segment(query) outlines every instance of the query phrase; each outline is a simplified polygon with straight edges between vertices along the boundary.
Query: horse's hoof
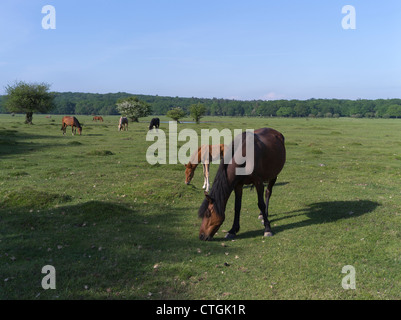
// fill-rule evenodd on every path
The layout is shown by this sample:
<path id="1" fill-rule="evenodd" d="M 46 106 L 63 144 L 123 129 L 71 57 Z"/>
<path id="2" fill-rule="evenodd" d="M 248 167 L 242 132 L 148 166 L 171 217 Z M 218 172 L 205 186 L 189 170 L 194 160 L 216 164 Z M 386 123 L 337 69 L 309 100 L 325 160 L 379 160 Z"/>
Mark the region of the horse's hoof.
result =
<path id="1" fill-rule="evenodd" d="M 263 215 L 261 213 L 258 217 L 259 220 L 263 220 Z"/>
<path id="2" fill-rule="evenodd" d="M 264 237 L 272 237 L 273 235 L 273 233 L 271 232 L 265 232 L 264 235 Z"/>
<path id="3" fill-rule="evenodd" d="M 229 240 L 235 239 L 236 235 L 235 234 L 227 233 L 225 237 L 225 239 L 231 239 Z"/>

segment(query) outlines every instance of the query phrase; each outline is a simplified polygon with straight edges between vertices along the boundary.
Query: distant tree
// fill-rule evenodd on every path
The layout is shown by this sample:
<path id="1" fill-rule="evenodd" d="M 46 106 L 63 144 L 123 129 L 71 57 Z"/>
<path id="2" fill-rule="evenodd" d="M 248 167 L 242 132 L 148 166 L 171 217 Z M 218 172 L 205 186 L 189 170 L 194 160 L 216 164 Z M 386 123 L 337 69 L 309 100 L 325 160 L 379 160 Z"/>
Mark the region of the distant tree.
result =
<path id="1" fill-rule="evenodd" d="M 395 105 L 390 105 L 387 109 L 387 114 L 392 118 L 400 118 L 401 116 L 401 105 L 399 105 L 393 104 Z"/>
<path id="2" fill-rule="evenodd" d="M 305 103 L 297 102 L 294 107 L 294 111 L 297 117 L 305 117 L 311 112 Z"/>
<path id="3" fill-rule="evenodd" d="M 4 96 L 0 96 L 0 113 L 5 113 L 6 111 L 5 106 L 4 108 L 5 100 Z"/>
<path id="4" fill-rule="evenodd" d="M 120 112 L 120 114 L 129 118 L 134 122 L 138 122 L 139 117 L 145 117 L 150 114 L 151 114 L 152 110 L 150 105 L 148 103 L 141 101 L 136 97 L 128 97 L 130 98 L 122 99 L 118 100 L 116 109 Z"/>
<path id="5" fill-rule="evenodd" d="M 184 118 L 182 117 L 186 116 L 186 112 L 179 107 L 175 107 L 177 108 L 172 109 L 167 112 L 167 116 L 178 122 L 179 122 L 179 119 Z"/>
<path id="6" fill-rule="evenodd" d="M 280 108 L 277 112 L 277 116 L 284 117 L 289 117 L 293 115 L 293 109 L 290 107 L 280 107 Z"/>
<path id="7" fill-rule="evenodd" d="M 200 121 L 200 118 L 204 115 L 206 111 L 206 107 L 203 104 L 199 103 L 198 104 L 194 104 L 190 106 L 190 113 L 193 118 L 196 122 L 198 125 Z"/>
<path id="8" fill-rule="evenodd" d="M 45 83 L 28 83 L 21 81 L 19 82 L 15 82 L 14 85 L 7 85 L 5 88 L 7 93 L 5 107 L 9 112 L 24 113 L 26 114 L 25 124 L 32 124 L 33 113 L 36 112 L 44 113 L 49 111 L 55 107 L 53 94 L 49 92 L 50 85 Z"/>

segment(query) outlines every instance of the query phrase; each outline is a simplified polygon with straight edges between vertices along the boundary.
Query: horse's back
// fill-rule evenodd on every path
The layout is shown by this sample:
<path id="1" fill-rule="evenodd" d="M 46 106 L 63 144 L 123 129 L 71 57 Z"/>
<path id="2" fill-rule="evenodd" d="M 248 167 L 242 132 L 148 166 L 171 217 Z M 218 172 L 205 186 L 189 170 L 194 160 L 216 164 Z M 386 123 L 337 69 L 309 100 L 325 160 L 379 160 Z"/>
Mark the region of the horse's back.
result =
<path id="1" fill-rule="evenodd" d="M 64 116 L 62 119 L 62 123 L 64 123 L 68 125 L 72 125 L 70 124 L 74 123 L 74 121 L 75 117 L 68 116 Z"/>
<path id="2" fill-rule="evenodd" d="M 221 158 L 223 155 L 224 157 L 224 151 L 226 146 L 224 144 L 214 145 L 209 145 L 205 144 L 200 146 L 196 152 L 191 156 L 191 162 L 194 163 L 196 156 L 199 163 L 209 163 L 210 161 L 214 161 Z"/>
<path id="3" fill-rule="evenodd" d="M 242 139 L 238 146 L 236 146 L 233 140 L 231 155 L 234 157 L 232 163 L 228 164 L 227 171 L 235 175 L 236 168 L 244 166 L 243 161 L 237 161 L 236 157 L 240 155 L 238 148 L 242 148 L 242 157 L 245 157 L 248 166 L 251 160 L 247 154 L 246 143 L 253 143 L 253 169 L 251 173 L 237 176 L 243 184 L 253 184 L 257 181 L 261 181 L 265 182 L 276 178 L 284 166 L 286 158 L 286 154 L 284 142 L 284 136 L 276 130 L 269 128 L 262 128 L 254 131 L 253 133 L 245 132 L 236 137 L 236 139 L 240 138 Z M 224 162 L 227 163 L 227 158 Z"/>
<path id="4" fill-rule="evenodd" d="M 149 128 L 151 129 L 152 128 L 155 126 L 157 129 L 160 125 L 160 119 L 158 118 L 152 118 L 150 122 Z"/>
<path id="5" fill-rule="evenodd" d="M 62 119 L 62 123 L 68 126 L 75 126 L 79 128 L 81 127 L 81 126 L 78 120 L 75 116 L 64 116 Z"/>
<path id="6" fill-rule="evenodd" d="M 254 131 L 255 137 L 255 170 L 260 171 L 258 174 L 264 173 L 271 178 L 271 176 L 277 176 L 284 166 L 286 159 L 285 139 L 283 135 L 278 131 L 274 129 L 270 128 L 262 128 Z"/>
<path id="7" fill-rule="evenodd" d="M 285 139 L 284 136 L 280 132 L 274 129 L 270 128 L 261 128 L 254 131 L 255 136 L 256 135 L 262 140 L 266 142 L 272 141 L 276 141 L 274 140 L 277 139 L 282 142 L 283 144 Z"/>

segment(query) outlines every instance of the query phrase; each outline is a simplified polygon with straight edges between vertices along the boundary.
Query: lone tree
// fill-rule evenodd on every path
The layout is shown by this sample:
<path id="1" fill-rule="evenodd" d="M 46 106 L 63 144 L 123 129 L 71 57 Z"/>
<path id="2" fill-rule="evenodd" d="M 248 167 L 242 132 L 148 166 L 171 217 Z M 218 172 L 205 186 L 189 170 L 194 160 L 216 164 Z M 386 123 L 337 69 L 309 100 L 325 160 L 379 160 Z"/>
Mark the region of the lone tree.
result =
<path id="1" fill-rule="evenodd" d="M 13 85 L 8 85 L 5 87 L 7 94 L 5 104 L 7 110 L 14 113 L 25 113 L 26 115 L 25 124 L 32 124 L 33 113 L 36 112 L 44 113 L 49 111 L 55 107 L 53 93 L 49 93 L 50 85 L 46 83 L 28 83 L 21 81 L 16 83 Z"/>
<path id="2" fill-rule="evenodd" d="M 122 115 L 127 117 L 131 119 L 131 121 L 136 122 L 138 122 L 139 117 L 145 117 L 150 114 L 151 114 L 152 110 L 150 105 L 145 102 L 141 101 L 136 97 L 130 97 L 125 99 L 121 99 L 117 101 L 117 109 Z"/>
<path id="3" fill-rule="evenodd" d="M 206 107 L 203 104 L 199 103 L 198 104 L 194 104 L 190 106 L 190 113 L 193 118 L 196 122 L 198 125 L 200 121 L 200 118 L 204 115 L 206 111 Z"/>
<path id="4" fill-rule="evenodd" d="M 186 116 L 186 112 L 179 107 L 177 107 L 168 111 L 166 115 L 176 121 L 179 122 L 179 119 L 184 118 L 182 117 Z"/>

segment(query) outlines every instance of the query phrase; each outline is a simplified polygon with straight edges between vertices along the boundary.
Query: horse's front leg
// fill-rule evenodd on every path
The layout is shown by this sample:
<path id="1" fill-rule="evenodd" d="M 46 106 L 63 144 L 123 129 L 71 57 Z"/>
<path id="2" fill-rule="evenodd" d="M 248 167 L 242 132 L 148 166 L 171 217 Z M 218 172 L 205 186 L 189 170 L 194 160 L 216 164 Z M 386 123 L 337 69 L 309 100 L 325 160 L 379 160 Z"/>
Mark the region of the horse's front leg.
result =
<path id="1" fill-rule="evenodd" d="M 242 202 L 242 197 L 243 187 L 241 184 L 240 186 L 236 186 L 234 190 L 235 194 L 235 212 L 234 221 L 231 230 L 226 234 L 225 238 L 230 239 L 234 239 L 240 228 L 240 214 Z"/>
<path id="2" fill-rule="evenodd" d="M 202 189 L 205 189 L 206 187 L 206 164 L 203 163 L 202 165 L 203 171 L 204 183 L 202 187 Z"/>
<path id="3" fill-rule="evenodd" d="M 208 162 L 206 165 L 206 176 L 205 174 L 206 182 L 206 191 L 209 192 L 210 185 L 209 180 L 209 173 L 210 165 Z"/>

